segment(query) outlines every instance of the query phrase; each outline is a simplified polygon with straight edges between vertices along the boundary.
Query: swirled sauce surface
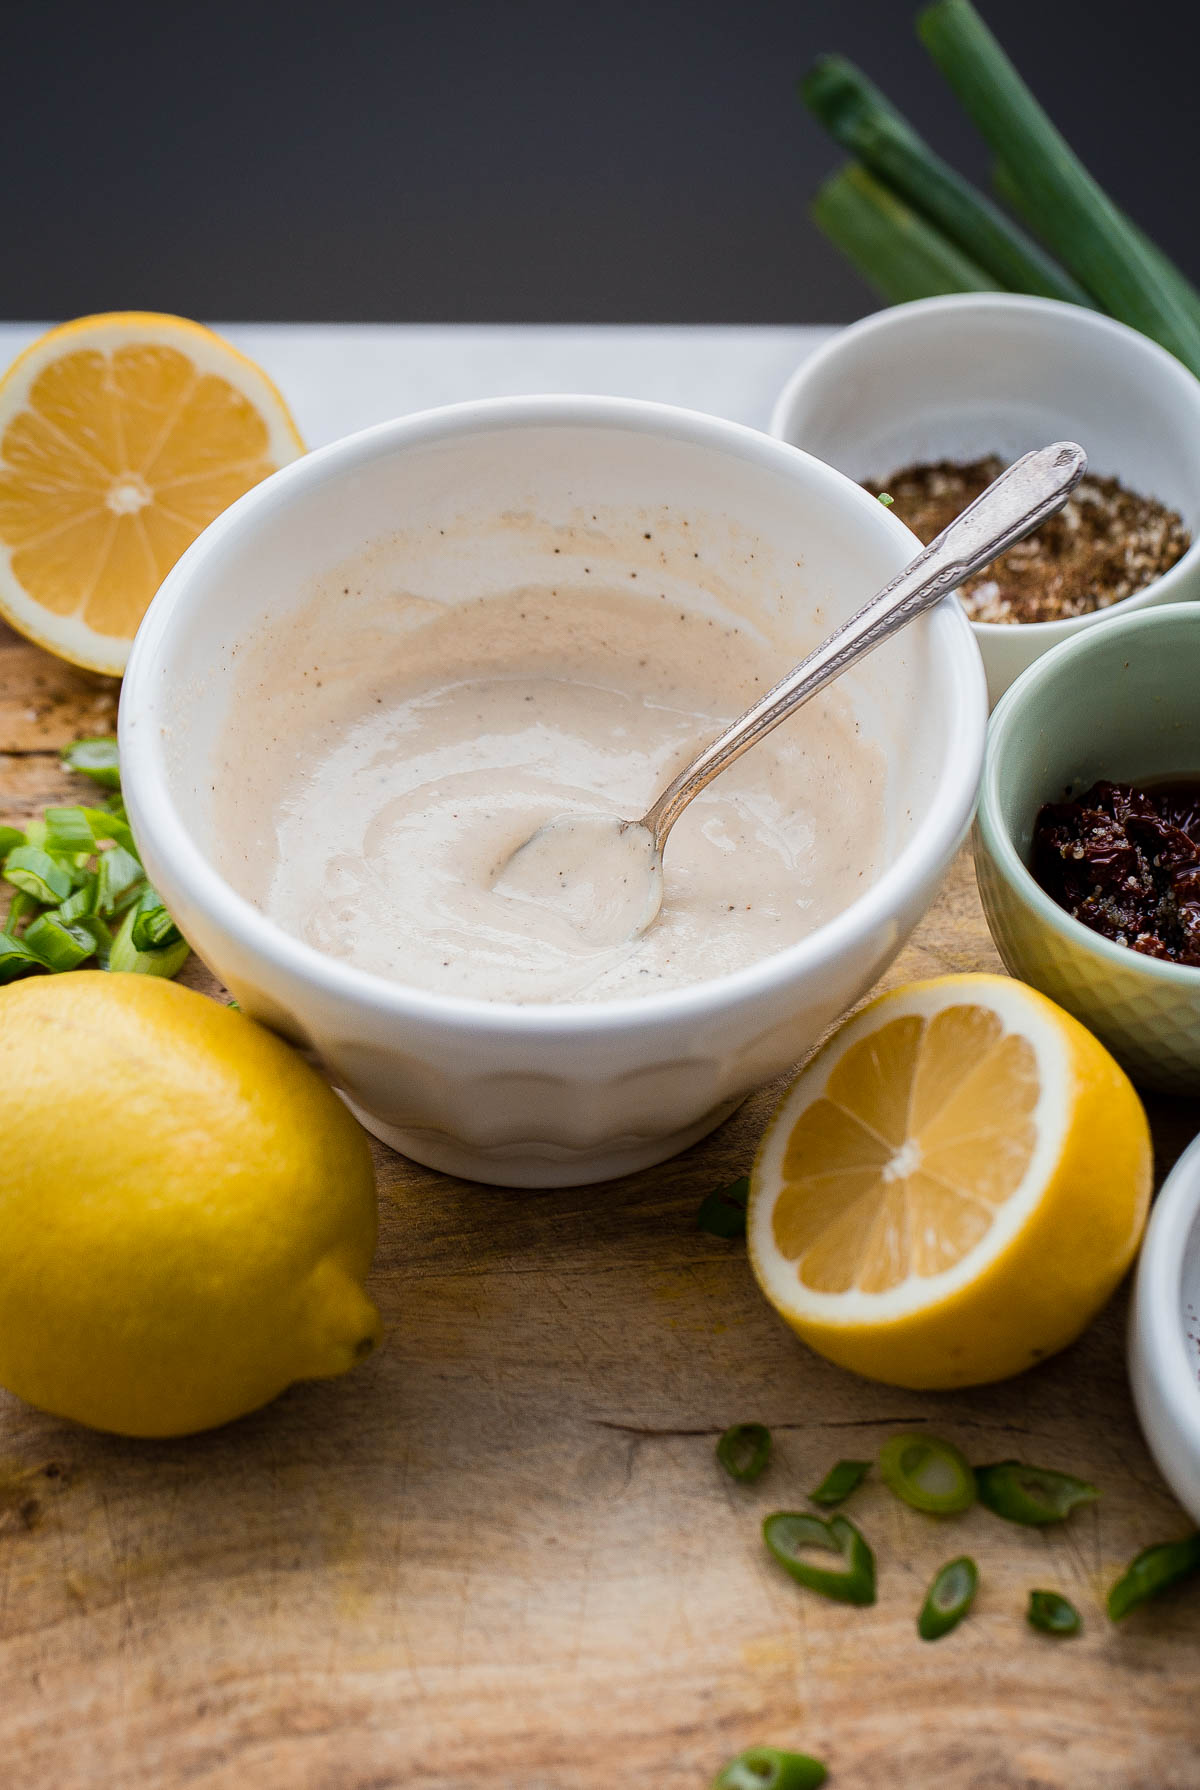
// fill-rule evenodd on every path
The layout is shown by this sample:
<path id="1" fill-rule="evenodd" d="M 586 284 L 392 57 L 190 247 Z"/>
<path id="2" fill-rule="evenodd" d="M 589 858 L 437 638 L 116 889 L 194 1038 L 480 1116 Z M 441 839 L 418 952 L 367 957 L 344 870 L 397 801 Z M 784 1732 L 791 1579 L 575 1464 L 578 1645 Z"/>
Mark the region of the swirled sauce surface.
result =
<path id="1" fill-rule="evenodd" d="M 372 637 L 360 624 L 350 642 L 308 635 L 243 670 L 239 715 L 266 701 L 264 751 L 230 750 L 228 771 L 246 783 L 221 834 L 222 869 L 282 927 L 322 952 L 413 988 L 498 1001 L 597 1001 L 640 996 L 717 976 L 778 952 L 832 917 L 867 887 L 880 867 L 885 769 L 881 753 L 860 737 L 846 692 L 830 689 L 744 756 L 694 801 L 674 827 L 665 852 L 663 905 L 654 923 L 635 940 L 597 946 L 547 907 L 505 899 L 492 885 L 504 861 L 544 822 L 571 813 L 638 817 L 673 774 L 722 727 L 791 667 L 778 644 L 743 621 L 607 588 L 577 592 L 526 588 L 446 606 L 420 602 L 403 627 Z"/>

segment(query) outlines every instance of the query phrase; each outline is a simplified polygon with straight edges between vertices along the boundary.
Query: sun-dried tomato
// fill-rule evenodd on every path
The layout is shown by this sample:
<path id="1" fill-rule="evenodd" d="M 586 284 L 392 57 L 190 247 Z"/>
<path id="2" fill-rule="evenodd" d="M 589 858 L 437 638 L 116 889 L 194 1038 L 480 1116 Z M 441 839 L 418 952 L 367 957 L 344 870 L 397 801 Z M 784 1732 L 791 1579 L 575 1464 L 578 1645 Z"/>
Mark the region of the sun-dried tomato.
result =
<path id="1" fill-rule="evenodd" d="M 1035 823 L 1032 872 L 1048 894 L 1076 919 L 1115 942 L 1152 956 L 1200 968 L 1200 780 L 1188 779 L 1144 787 L 1098 782 L 1077 799 L 1043 806 Z"/>

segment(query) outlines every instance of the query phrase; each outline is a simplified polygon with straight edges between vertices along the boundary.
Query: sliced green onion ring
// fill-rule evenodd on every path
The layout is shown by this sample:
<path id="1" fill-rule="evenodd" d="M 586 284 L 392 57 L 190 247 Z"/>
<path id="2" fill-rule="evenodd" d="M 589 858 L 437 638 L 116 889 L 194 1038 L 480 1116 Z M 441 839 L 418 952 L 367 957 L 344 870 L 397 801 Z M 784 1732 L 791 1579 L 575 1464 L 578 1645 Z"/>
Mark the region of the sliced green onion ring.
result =
<path id="1" fill-rule="evenodd" d="M 23 976 L 45 968 L 23 942 L 4 931 L 0 936 L 0 986 Z"/>
<path id="2" fill-rule="evenodd" d="M 975 1477 L 969 1464 L 958 1449 L 941 1438 L 909 1431 L 890 1438 L 881 1451 L 879 1461 L 881 1476 L 892 1492 L 915 1509 L 934 1514 L 956 1514 L 969 1508 L 976 1499 Z"/>
<path id="3" fill-rule="evenodd" d="M 868 1461 L 845 1459 L 837 1462 L 816 1489 L 809 1494 L 810 1501 L 824 1508 L 838 1506 L 857 1489 L 869 1473 L 872 1462 Z"/>
<path id="4" fill-rule="evenodd" d="M 1043 1590 L 1033 1590 L 1030 1594 L 1030 1599 L 1027 1611 L 1027 1621 L 1033 1628 L 1053 1636 L 1066 1637 L 1077 1634 L 1081 1627 L 1081 1618 L 1075 1606 L 1059 1593 Z"/>
<path id="5" fill-rule="evenodd" d="M 150 951 L 177 944 L 182 936 L 154 888 L 147 887 L 134 911 L 134 918 L 131 936 L 133 945 L 137 951 Z"/>
<path id="6" fill-rule="evenodd" d="M 775 1559 L 798 1583 L 836 1601 L 865 1606 L 876 1601 L 875 1556 L 859 1530 L 848 1518 L 838 1515 L 826 1520 L 806 1512 L 777 1512 L 768 1516 L 763 1523 L 764 1542 Z M 803 1549 L 838 1555 L 843 1563 L 839 1568 L 824 1567 L 800 1556 Z"/>
<path id="7" fill-rule="evenodd" d="M 716 1457 L 729 1476 L 737 1482 L 747 1484 L 756 1482 L 767 1466 L 770 1458 L 772 1442 L 770 1430 L 760 1423 L 742 1423 L 731 1427 L 724 1432 L 716 1444 Z"/>
<path id="8" fill-rule="evenodd" d="M 712 1790 L 818 1790 L 825 1782 L 828 1774 L 824 1764 L 811 1756 L 798 1754 L 770 1747 L 760 1746 L 748 1749 L 727 1763 L 713 1781 Z"/>
<path id="9" fill-rule="evenodd" d="M 80 809 L 90 824 L 95 844 L 110 840 L 136 858 L 139 856 L 134 839 L 123 810 L 119 813 L 111 807 L 100 808 L 85 806 Z"/>
<path id="10" fill-rule="evenodd" d="M 98 867 L 97 910 L 106 916 L 115 914 L 144 881 L 144 871 L 138 859 L 121 846 L 115 845 L 99 855 Z"/>
<path id="11" fill-rule="evenodd" d="M 86 775 L 102 785 L 114 789 L 120 789 L 118 742 L 113 736 L 78 739 L 62 751 L 61 761 L 66 768 Z"/>
<path id="12" fill-rule="evenodd" d="M 150 951 L 140 951 L 134 946 L 132 936 L 136 918 L 136 910 L 131 908 L 126 913 L 110 949 L 105 967 L 112 972 L 144 974 L 168 978 L 175 976 L 189 955 L 189 946 L 181 937 L 178 942 Z"/>
<path id="13" fill-rule="evenodd" d="M 921 1639 L 928 1641 L 940 1639 L 958 1625 L 970 1611 L 978 1586 L 978 1569 L 971 1557 L 963 1556 L 949 1562 L 939 1569 L 930 1585 L 917 1622 L 918 1633 Z"/>
<path id="14" fill-rule="evenodd" d="M 1200 1570 L 1200 1531 L 1179 1541 L 1150 1546 L 1137 1555 L 1120 1579 L 1112 1586 L 1107 1599 L 1107 1613 L 1112 1620 L 1119 1621 L 1139 1605 L 1176 1583 Z"/>
<path id="15" fill-rule="evenodd" d="M 92 872 L 87 874 L 74 891 L 57 909 L 57 917 L 64 922 L 71 923 L 94 914 L 97 900 L 98 884 L 98 875 Z"/>
<path id="16" fill-rule="evenodd" d="M 3 929 L 4 935 L 15 936 L 20 921 L 27 914 L 36 910 L 40 905 L 33 896 L 19 890 L 15 890 L 10 901 Z"/>
<path id="17" fill-rule="evenodd" d="M 14 849 L 6 856 L 2 874 L 7 881 L 45 906 L 54 906 L 69 896 L 72 891 L 72 879 L 69 871 L 46 852 L 35 845 L 24 845 Z"/>
<path id="18" fill-rule="evenodd" d="M 750 1177 L 743 1176 L 726 1187 L 713 1191 L 702 1201 L 697 1213 L 697 1227 L 723 1239 L 733 1239 L 746 1235 L 746 1216 Z"/>
<path id="19" fill-rule="evenodd" d="M 1030 1526 L 1039 1526 L 1065 1520 L 1076 1507 L 1097 1501 L 1101 1494 L 1095 1486 L 1070 1474 L 1010 1460 L 979 1467 L 975 1471 L 979 1500 L 993 1513 L 1009 1521 Z"/>
<path id="20" fill-rule="evenodd" d="M 46 830 L 44 843 L 46 851 L 59 856 L 75 856 L 90 857 L 95 849 L 94 833 L 86 811 L 82 806 L 48 806 L 44 812 Z"/>
<path id="21" fill-rule="evenodd" d="M 74 969 L 95 952 L 96 943 L 90 932 L 81 925 L 64 924 L 55 913 L 46 913 L 31 922 L 27 928 L 22 943 L 53 973 L 64 973 Z"/>
<path id="22" fill-rule="evenodd" d="M 109 960 L 113 942 L 113 934 L 105 921 L 95 914 L 87 914 L 74 923 L 93 938 L 97 963 L 100 968 L 107 970 L 110 966 Z"/>

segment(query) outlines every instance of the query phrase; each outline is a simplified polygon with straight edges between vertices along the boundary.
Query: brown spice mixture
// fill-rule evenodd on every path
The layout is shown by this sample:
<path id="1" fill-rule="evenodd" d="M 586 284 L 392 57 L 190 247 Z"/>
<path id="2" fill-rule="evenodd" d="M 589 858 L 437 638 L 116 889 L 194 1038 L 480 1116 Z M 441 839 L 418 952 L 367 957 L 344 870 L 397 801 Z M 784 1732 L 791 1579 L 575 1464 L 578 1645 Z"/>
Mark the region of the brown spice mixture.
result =
<path id="1" fill-rule="evenodd" d="M 1062 510 L 962 587 L 960 597 L 971 620 L 995 623 L 1025 623 L 1064 619 L 1104 608 L 1139 591 L 1172 566 L 1190 546 L 1192 540 L 1179 515 L 1153 499 L 1129 491 L 1114 478 L 1085 474 Z M 895 512 L 926 545 L 1004 469 L 1005 461 L 994 455 L 969 463 L 942 461 L 905 467 L 883 482 L 864 481 L 871 494 L 890 493 Z"/>

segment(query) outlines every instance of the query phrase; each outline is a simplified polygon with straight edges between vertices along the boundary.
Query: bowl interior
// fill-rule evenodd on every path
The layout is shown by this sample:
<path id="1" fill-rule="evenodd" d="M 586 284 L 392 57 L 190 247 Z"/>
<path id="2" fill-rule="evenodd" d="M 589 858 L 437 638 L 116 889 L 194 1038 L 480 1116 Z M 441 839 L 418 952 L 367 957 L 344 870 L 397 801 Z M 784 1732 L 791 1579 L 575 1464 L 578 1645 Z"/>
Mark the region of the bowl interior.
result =
<path id="1" fill-rule="evenodd" d="M 995 716 L 985 776 L 988 806 L 1025 866 L 1029 866 L 1034 824 L 1042 803 L 1076 795 L 1098 779 L 1128 782 L 1200 775 L 1200 705 L 1196 698 L 1200 656 L 1200 605 L 1190 604 L 1142 611 L 1091 630 L 1038 662 L 1009 694 Z"/>
<path id="2" fill-rule="evenodd" d="M 319 716 L 322 670 L 355 655 L 402 662 L 422 617 L 468 599 L 529 585 L 557 604 L 583 604 L 599 582 L 645 593 L 646 603 L 683 602 L 758 630 L 777 647 L 780 676 L 908 560 L 913 539 L 880 505 L 808 458 L 752 432 L 659 410 L 652 420 L 551 420 L 535 409 L 489 422 L 486 406 L 406 420 L 309 456 L 250 494 L 221 519 L 167 581 L 148 619 L 146 650 L 156 675 L 134 675 L 145 736 L 160 750 L 171 804 L 210 865 L 231 876 L 218 847 L 232 820 L 270 825 L 272 782 L 305 751 L 306 703 Z M 950 749 L 979 710 L 970 636 L 953 603 L 868 658 L 834 693 L 887 764 L 885 864 L 894 860 L 938 803 L 939 791 L 954 775 Z M 276 667 L 273 681 L 253 674 L 268 661 Z"/>
<path id="3" fill-rule="evenodd" d="M 1166 352 L 1117 323 L 1072 306 L 1031 299 L 971 297 L 905 305 L 845 332 L 807 373 L 802 369 L 790 402 L 781 402 L 776 431 L 856 479 L 881 478 L 913 462 L 944 458 L 971 460 L 993 452 L 1009 459 L 1056 439 L 1076 439 L 1086 448 L 1092 471 L 1113 476 L 1177 509 L 1195 536 L 1200 528 L 1200 386 Z"/>

